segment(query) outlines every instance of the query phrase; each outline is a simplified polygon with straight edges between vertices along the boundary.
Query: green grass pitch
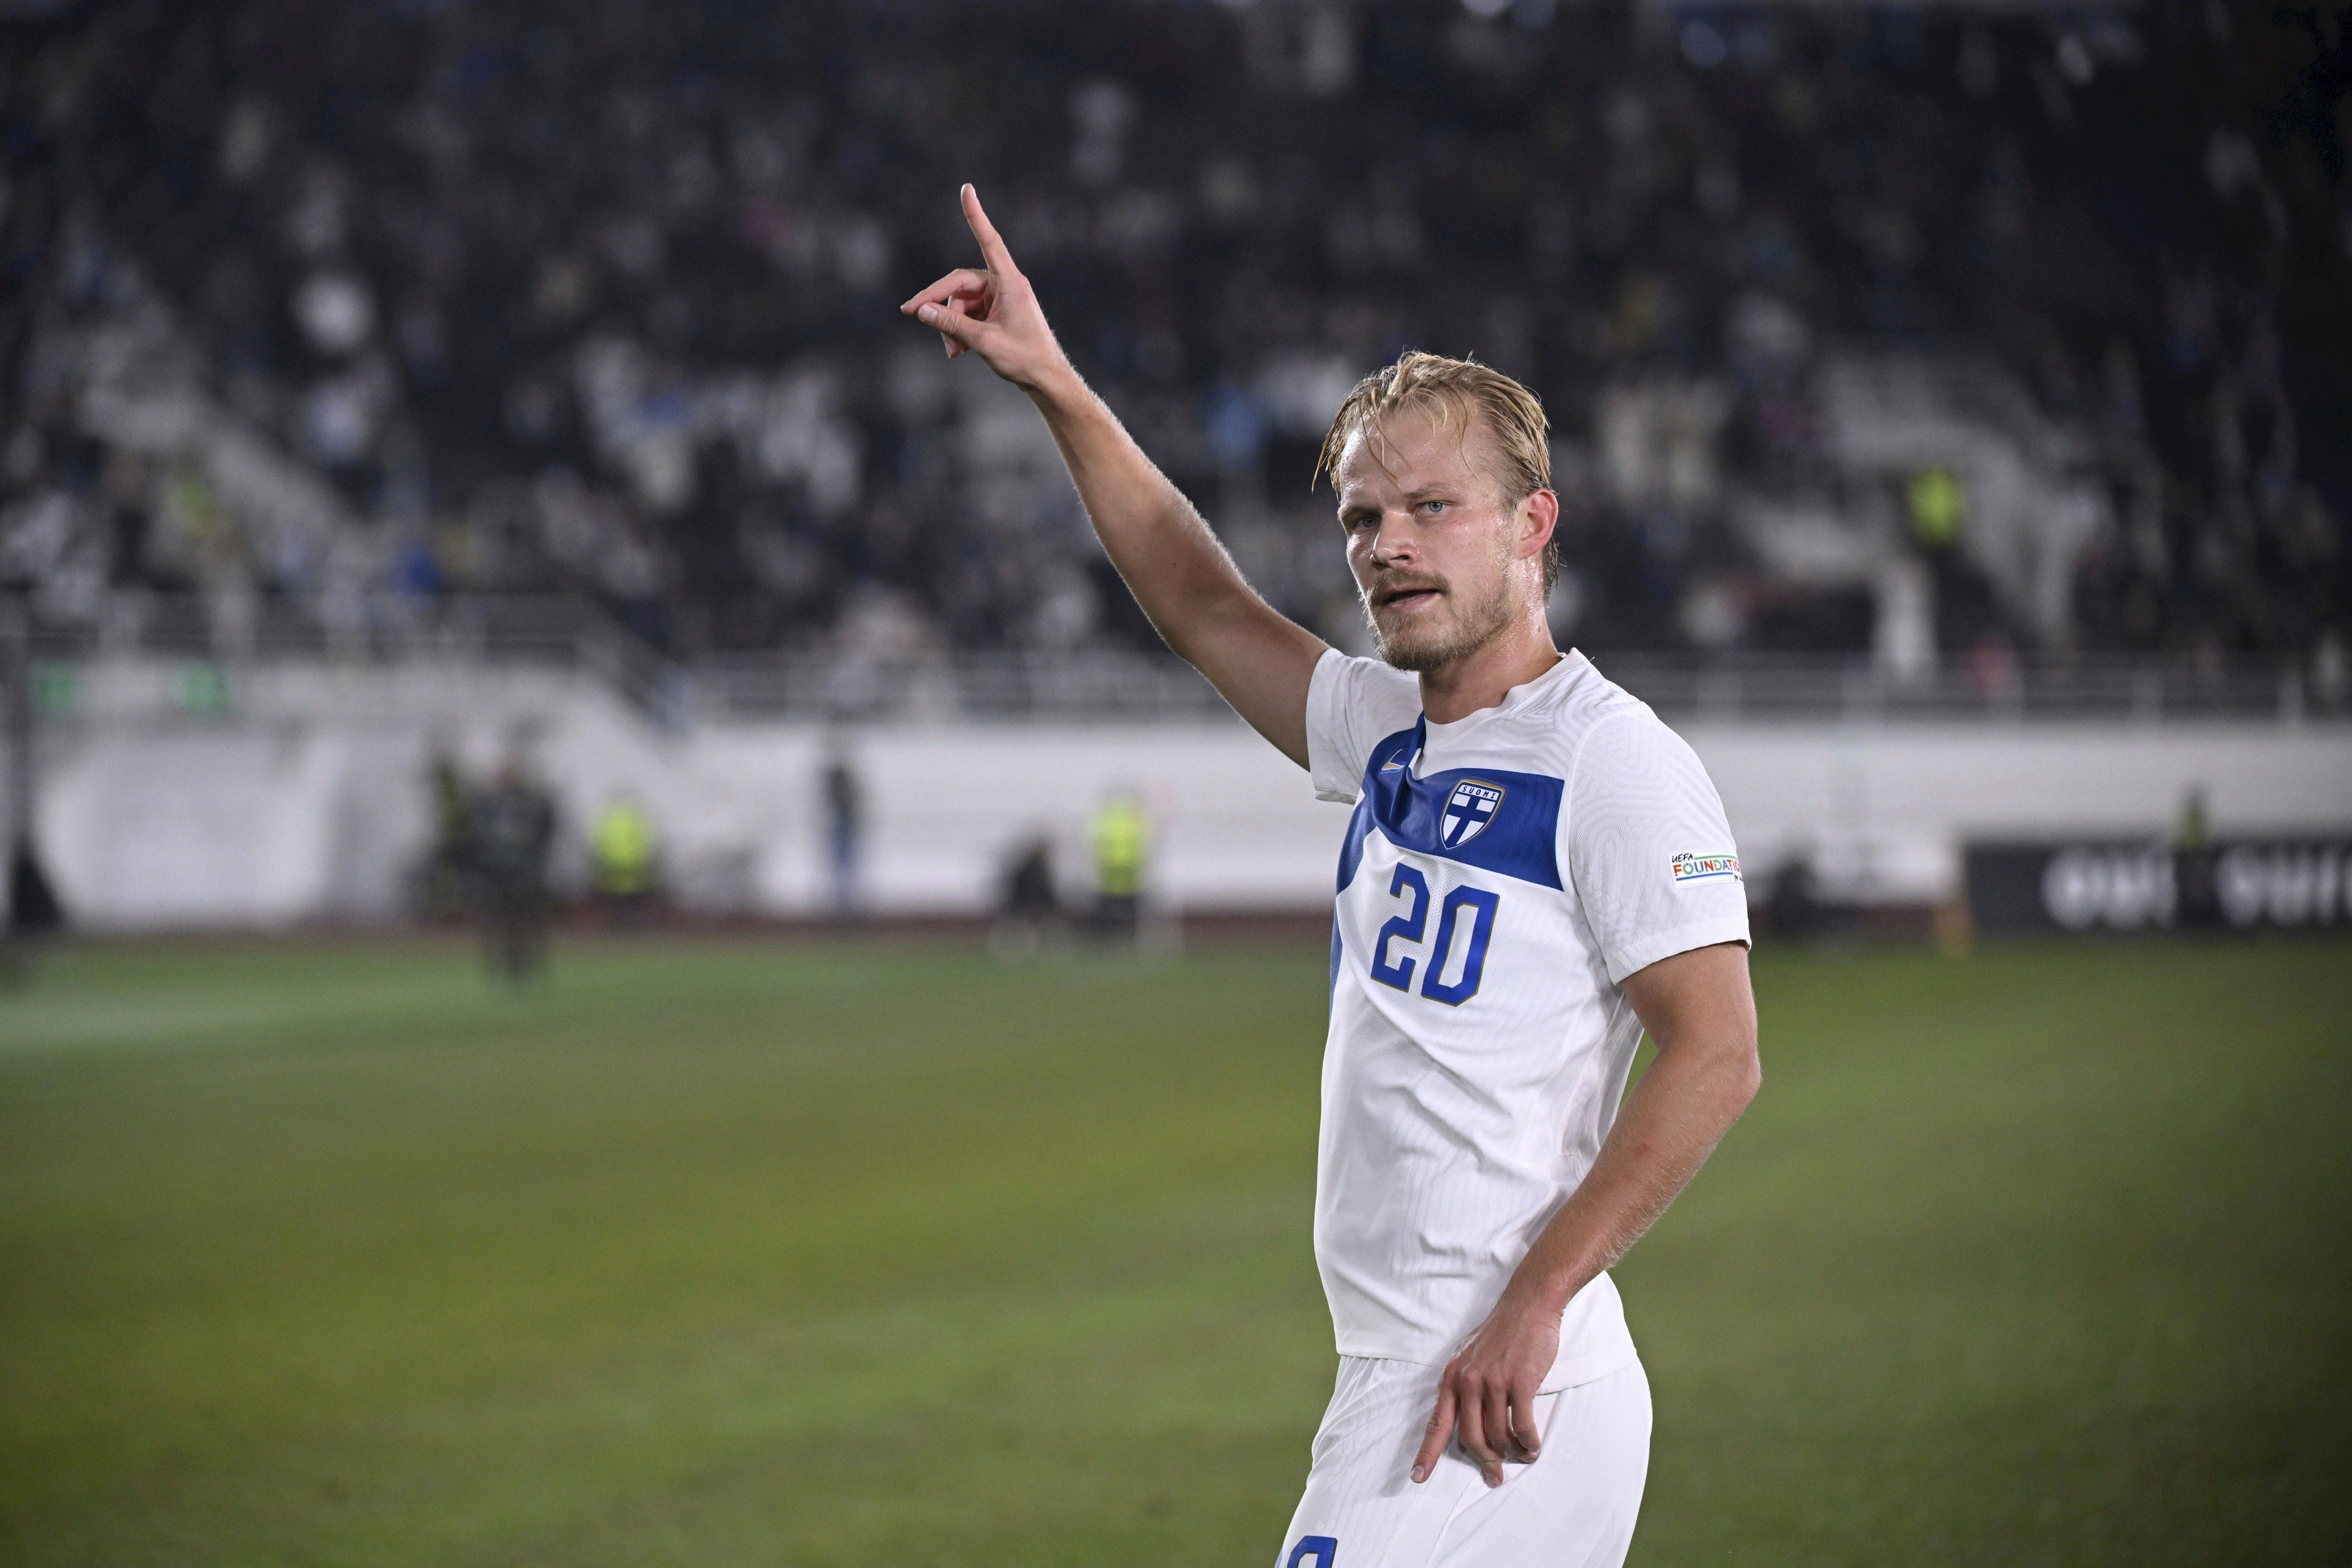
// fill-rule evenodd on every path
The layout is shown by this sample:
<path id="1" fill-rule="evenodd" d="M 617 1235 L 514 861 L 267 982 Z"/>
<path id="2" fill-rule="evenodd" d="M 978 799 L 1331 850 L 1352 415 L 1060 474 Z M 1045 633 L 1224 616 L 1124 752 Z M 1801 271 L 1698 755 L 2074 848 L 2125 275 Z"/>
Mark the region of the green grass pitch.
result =
<path id="1" fill-rule="evenodd" d="M 1011 968 L 958 949 L 666 939 L 563 945 L 544 989 L 502 994 L 449 943 L 139 944 L 62 949 L 0 1006 L 0 1563 L 10 1564 L 1084 1565 L 1271 1563 L 1333 1367 L 1307 1238 L 1326 955 L 1316 945 L 1204 950 L 1159 968 L 1101 961 Z M 1768 1063 L 1764 1095 L 1685 1197 L 1618 1271 L 1658 1404 L 1638 1563 L 2184 1563 L 2352 1562 L 2352 946 L 2284 942 L 2019 948 L 1977 954 L 1764 955 L 1756 966 Z"/>

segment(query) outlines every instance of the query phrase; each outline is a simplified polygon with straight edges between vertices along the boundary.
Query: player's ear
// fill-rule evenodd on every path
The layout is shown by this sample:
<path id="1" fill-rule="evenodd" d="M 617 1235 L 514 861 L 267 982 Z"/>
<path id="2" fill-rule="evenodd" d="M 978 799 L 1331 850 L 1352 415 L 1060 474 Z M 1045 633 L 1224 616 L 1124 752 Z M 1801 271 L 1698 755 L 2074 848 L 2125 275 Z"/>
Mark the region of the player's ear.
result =
<path id="1" fill-rule="evenodd" d="M 1521 559 L 1538 557 L 1549 544 L 1557 527 L 1559 509 L 1557 494 L 1546 487 L 1531 491 L 1519 504 L 1517 520 L 1519 526 L 1518 554 Z"/>

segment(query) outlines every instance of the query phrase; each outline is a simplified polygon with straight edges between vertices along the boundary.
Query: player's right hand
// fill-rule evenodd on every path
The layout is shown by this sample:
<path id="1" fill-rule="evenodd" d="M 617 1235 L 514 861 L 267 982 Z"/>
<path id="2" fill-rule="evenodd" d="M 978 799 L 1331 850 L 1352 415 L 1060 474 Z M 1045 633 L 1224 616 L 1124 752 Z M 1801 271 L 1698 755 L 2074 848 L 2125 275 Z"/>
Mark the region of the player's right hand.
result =
<path id="1" fill-rule="evenodd" d="M 974 352 L 1000 375 L 1028 391 L 1036 392 L 1051 376 L 1070 369 L 1025 277 L 1017 269 L 1003 239 L 984 213 L 973 185 L 966 183 L 960 193 L 964 214 L 982 251 L 986 269 L 958 268 L 906 300 L 900 310 L 939 331 L 950 358 Z"/>
<path id="2" fill-rule="evenodd" d="M 1506 1463 L 1530 1464 L 1538 1457 L 1542 1446 L 1541 1426 L 1534 1406 L 1543 1379 L 1559 1355 L 1560 1309 L 1544 1305 L 1538 1297 L 1507 1289 L 1501 1301 L 1441 1373 L 1435 1406 L 1411 1471 L 1416 1485 L 1428 1480 L 1450 1439 L 1456 1442 L 1490 1488 L 1504 1484 Z"/>

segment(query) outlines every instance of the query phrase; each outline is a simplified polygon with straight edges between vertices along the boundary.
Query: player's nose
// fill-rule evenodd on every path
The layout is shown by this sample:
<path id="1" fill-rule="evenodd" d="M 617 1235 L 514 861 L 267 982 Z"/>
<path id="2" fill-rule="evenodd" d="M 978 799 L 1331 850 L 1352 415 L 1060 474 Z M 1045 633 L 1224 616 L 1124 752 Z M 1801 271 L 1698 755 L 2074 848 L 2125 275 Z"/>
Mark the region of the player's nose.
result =
<path id="1" fill-rule="evenodd" d="M 1385 563 L 1410 559 L 1416 543 L 1409 512 L 1385 511 L 1371 535 L 1370 552 L 1374 561 Z"/>

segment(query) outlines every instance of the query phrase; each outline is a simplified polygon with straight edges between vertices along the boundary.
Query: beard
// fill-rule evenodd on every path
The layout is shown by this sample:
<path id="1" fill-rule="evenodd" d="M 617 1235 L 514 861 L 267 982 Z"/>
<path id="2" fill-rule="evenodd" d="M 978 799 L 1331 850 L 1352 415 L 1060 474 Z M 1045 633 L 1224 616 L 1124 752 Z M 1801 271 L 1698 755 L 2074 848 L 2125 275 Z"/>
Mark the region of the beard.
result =
<path id="1" fill-rule="evenodd" d="M 1507 627 L 1512 618 L 1512 595 L 1507 578 L 1497 573 L 1484 595 L 1476 599 L 1458 599 L 1452 585 L 1442 579 L 1414 585 L 1438 588 L 1453 613 L 1439 625 L 1412 625 L 1391 634 L 1383 629 L 1374 611 L 1369 591 L 1361 595 L 1378 656 L 1395 668 L 1414 673 L 1432 672 L 1478 650 Z"/>

